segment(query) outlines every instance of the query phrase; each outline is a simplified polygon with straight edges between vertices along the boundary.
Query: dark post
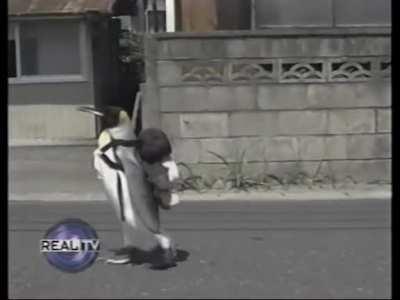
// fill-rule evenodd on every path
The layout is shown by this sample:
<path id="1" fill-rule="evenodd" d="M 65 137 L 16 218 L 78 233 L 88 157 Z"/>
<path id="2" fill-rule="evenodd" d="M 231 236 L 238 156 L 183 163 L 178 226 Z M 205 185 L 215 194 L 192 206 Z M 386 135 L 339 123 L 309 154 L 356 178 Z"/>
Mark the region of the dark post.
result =
<path id="1" fill-rule="evenodd" d="M 139 32 L 145 32 L 146 30 L 145 13 L 144 0 L 137 0 L 138 11 L 139 27 Z"/>

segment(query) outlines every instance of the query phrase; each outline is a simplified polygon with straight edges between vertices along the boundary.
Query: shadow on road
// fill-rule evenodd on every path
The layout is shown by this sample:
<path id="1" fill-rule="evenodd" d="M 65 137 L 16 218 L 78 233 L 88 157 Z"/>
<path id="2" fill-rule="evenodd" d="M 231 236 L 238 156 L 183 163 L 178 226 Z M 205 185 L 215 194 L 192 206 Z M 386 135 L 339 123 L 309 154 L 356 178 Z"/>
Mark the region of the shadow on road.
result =
<path id="1" fill-rule="evenodd" d="M 157 252 L 157 251 L 152 250 L 146 251 L 138 248 L 132 247 L 128 248 L 116 249 L 110 250 L 115 253 L 114 254 L 118 255 L 123 254 L 129 254 L 131 257 L 132 264 L 137 265 L 149 264 L 152 265 L 159 259 Z M 178 263 L 186 261 L 190 255 L 191 254 L 187 251 L 182 249 L 177 249 L 176 252 L 176 263 Z"/>
<path id="2" fill-rule="evenodd" d="M 177 262 L 182 262 L 187 260 L 190 255 L 190 253 L 188 251 L 184 250 L 177 250 Z"/>

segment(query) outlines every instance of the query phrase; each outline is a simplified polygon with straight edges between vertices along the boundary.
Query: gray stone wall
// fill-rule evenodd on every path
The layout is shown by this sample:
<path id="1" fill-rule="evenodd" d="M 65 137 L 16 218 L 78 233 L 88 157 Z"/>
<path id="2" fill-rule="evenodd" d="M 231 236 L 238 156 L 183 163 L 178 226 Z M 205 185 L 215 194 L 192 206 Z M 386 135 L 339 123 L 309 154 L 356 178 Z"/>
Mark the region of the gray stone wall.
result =
<path id="1" fill-rule="evenodd" d="M 383 29 L 360 29 L 327 30 L 310 29 L 306 31 L 286 30 L 251 33 L 239 32 L 191 35 L 187 34 L 165 34 L 152 36 L 147 42 L 147 80 L 144 86 L 144 100 L 143 115 L 145 127 L 161 126 L 173 141 L 176 159 L 196 167 L 201 172 L 218 176 L 223 170 L 219 160 L 207 151 L 217 152 L 232 162 L 238 161 L 241 151 L 246 150 L 246 172 L 253 175 L 263 172 L 284 176 L 298 172 L 315 173 L 318 168 L 322 172 L 341 180 L 349 176 L 358 181 L 368 182 L 380 180 L 391 181 L 391 85 L 390 76 L 391 56 L 390 31 Z"/>

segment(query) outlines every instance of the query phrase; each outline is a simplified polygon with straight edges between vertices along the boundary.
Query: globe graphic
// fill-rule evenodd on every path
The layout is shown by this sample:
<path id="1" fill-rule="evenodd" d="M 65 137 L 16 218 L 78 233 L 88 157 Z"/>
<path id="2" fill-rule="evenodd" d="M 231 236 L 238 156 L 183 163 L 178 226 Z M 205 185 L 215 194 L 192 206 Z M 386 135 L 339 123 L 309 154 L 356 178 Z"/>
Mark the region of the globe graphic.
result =
<path id="1" fill-rule="evenodd" d="M 45 252 L 44 254 L 48 262 L 53 266 L 62 271 L 72 273 L 83 271 L 92 265 L 98 256 L 98 252 L 85 250 L 86 251 L 81 251 Z M 74 240 L 75 243 L 83 239 L 98 239 L 96 232 L 89 224 L 79 219 L 68 219 L 60 222 L 50 228 L 46 233 L 44 238 L 47 239 L 70 240 Z"/>

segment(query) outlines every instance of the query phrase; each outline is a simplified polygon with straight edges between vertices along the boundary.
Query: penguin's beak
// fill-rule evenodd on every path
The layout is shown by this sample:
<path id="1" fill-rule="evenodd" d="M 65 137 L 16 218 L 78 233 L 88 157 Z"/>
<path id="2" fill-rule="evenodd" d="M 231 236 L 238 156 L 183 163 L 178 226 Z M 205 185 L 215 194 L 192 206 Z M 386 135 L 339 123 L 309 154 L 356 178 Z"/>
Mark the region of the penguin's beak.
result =
<path id="1" fill-rule="evenodd" d="M 83 112 L 90 113 L 100 117 L 104 117 L 104 113 L 99 110 L 95 109 L 91 107 L 83 106 L 79 107 L 78 106 L 77 110 Z"/>

